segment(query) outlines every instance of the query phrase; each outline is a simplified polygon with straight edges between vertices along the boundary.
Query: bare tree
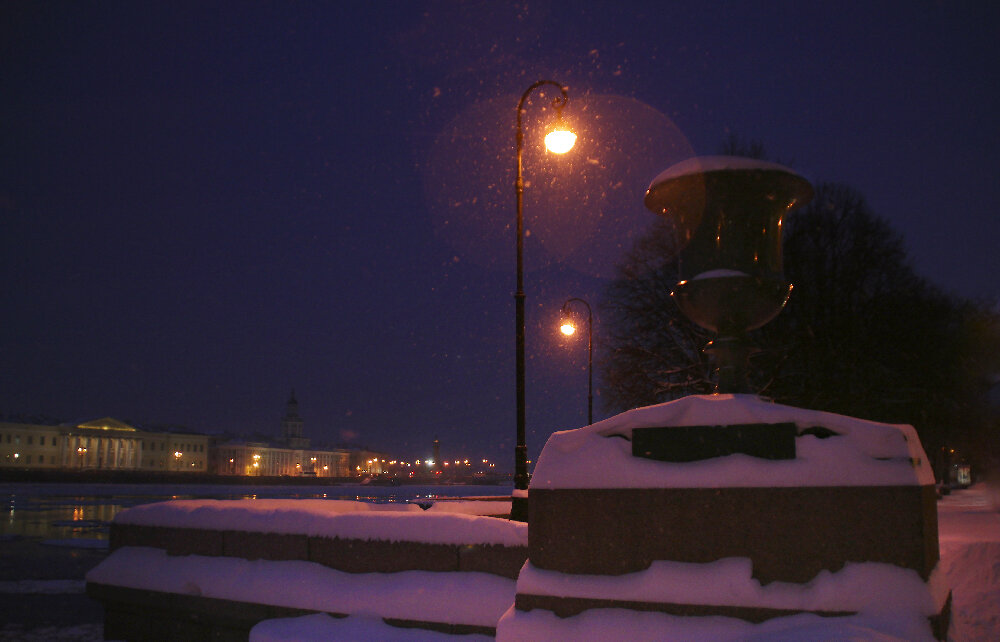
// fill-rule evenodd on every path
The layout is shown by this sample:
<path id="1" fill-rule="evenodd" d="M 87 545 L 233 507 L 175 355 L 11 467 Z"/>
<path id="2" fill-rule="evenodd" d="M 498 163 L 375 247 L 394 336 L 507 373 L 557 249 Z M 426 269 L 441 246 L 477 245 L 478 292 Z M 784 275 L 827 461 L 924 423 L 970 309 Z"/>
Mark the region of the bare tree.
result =
<path id="1" fill-rule="evenodd" d="M 916 274 L 908 261 L 902 237 L 871 211 L 861 194 L 841 184 L 818 184 L 813 202 L 788 217 L 784 241 L 785 273 L 795 285 L 788 307 L 771 323 L 750 335 L 762 349 L 751 361 L 750 383 L 762 394 L 786 403 L 883 421 L 915 424 L 929 453 L 958 442 L 981 443 L 997 420 L 986 401 L 986 394 L 1000 367 L 1000 321 L 993 308 L 947 295 Z M 712 390 L 710 366 L 702 350 L 710 335 L 684 318 L 669 295 L 678 279 L 677 262 L 678 245 L 668 221 L 657 220 L 620 264 L 617 278 L 608 286 L 601 301 L 604 343 L 602 366 L 605 406 L 616 411 Z"/>
<path id="2" fill-rule="evenodd" d="M 640 238 L 618 267 L 618 277 L 610 283 L 602 298 L 603 340 L 605 348 L 601 365 L 603 375 L 605 404 L 616 411 L 663 401 L 690 394 L 711 392 L 710 367 L 702 349 L 709 339 L 708 333 L 685 318 L 671 299 L 670 293 L 679 279 L 677 255 L 678 247 L 673 227 L 667 220 L 657 219 L 647 234 Z"/>

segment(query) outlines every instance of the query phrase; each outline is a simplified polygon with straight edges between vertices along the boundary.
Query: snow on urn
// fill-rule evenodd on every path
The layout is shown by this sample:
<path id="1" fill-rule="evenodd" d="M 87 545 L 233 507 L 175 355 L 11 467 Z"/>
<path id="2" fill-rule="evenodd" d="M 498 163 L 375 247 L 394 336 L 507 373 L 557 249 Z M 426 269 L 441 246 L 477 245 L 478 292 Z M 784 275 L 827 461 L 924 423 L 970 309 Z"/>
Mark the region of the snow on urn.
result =
<path id="1" fill-rule="evenodd" d="M 771 321 L 787 303 L 792 287 L 782 273 L 781 231 L 785 214 L 809 201 L 814 194 L 810 183 L 791 170 L 778 164 L 740 157 L 709 156 L 689 159 L 667 169 L 653 180 L 643 200 L 647 208 L 671 221 L 675 228 L 681 280 L 671 293 L 682 312 L 695 323 L 715 333 L 717 337 L 705 347 L 715 358 L 719 373 L 716 391 L 722 393 L 749 392 L 746 376 L 746 364 L 753 347 L 745 334 Z"/>

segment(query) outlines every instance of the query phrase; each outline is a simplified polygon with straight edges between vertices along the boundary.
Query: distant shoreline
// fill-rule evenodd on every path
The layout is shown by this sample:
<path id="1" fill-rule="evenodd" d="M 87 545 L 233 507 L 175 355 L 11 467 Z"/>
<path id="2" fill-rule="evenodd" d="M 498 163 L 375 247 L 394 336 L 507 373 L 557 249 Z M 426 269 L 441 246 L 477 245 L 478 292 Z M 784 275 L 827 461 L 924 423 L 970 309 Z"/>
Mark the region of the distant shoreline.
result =
<path id="1" fill-rule="evenodd" d="M 164 471 L 96 470 L 58 470 L 0 469 L 0 482 L 67 483 L 171 484 L 205 484 L 254 486 L 267 485 L 300 486 L 335 486 L 347 484 L 358 484 L 374 486 L 433 485 L 500 485 L 511 481 L 500 476 L 484 479 L 476 478 L 449 480 L 430 478 L 373 478 L 367 480 L 355 477 L 259 476 L 216 475 L 199 473 Z"/>

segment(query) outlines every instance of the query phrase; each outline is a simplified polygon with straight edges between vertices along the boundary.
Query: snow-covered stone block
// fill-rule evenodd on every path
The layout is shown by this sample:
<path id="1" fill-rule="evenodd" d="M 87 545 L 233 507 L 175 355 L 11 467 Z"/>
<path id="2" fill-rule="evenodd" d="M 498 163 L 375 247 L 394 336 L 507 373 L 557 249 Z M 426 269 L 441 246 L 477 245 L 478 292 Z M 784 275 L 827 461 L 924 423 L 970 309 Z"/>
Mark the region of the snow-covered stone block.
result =
<path id="1" fill-rule="evenodd" d="M 544 609 L 569 617 L 594 609 L 627 609 L 679 615 L 719 615 L 756 621 L 808 612 L 842 616 L 859 613 L 858 594 L 842 582 L 826 583 L 823 609 L 792 599 L 763 605 L 740 597 L 729 600 L 727 583 L 714 584 L 709 596 L 697 595 L 694 586 L 675 581 L 679 593 L 666 597 L 640 590 L 636 581 L 665 563 L 707 569 L 726 560 L 741 560 L 740 567 L 754 585 L 806 587 L 822 578 L 859 568 L 892 569 L 910 577 L 921 605 L 915 616 L 938 618 L 946 606 L 947 590 L 932 595 L 928 583 L 938 561 L 936 497 L 933 474 L 915 431 L 909 426 L 885 424 L 771 403 L 750 395 L 708 395 L 691 397 L 627 412 L 588 427 L 552 434 L 539 457 L 529 489 L 529 561 L 520 575 L 516 607 L 521 612 Z M 688 439 L 697 426 L 726 426 L 750 424 L 790 426 L 795 449 L 783 449 L 782 458 L 756 457 L 741 453 L 690 461 L 661 461 L 633 454 L 632 431 L 654 427 L 670 440 L 669 430 L 680 427 Z M 609 582 L 594 581 L 592 595 L 553 589 L 563 581 L 567 587 L 587 578 L 609 578 Z M 544 576 L 550 580 L 542 593 L 530 579 Z M 884 583 L 876 585 L 875 592 L 895 590 Z"/>

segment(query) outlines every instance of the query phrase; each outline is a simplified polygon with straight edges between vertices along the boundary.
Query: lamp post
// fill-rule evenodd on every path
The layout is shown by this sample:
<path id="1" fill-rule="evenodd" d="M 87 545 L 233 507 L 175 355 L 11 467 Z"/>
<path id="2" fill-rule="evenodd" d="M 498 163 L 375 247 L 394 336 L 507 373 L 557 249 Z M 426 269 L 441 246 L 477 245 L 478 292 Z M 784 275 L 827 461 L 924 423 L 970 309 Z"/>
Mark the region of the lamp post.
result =
<path id="1" fill-rule="evenodd" d="M 522 159 L 524 139 L 522 117 L 526 100 L 531 92 L 546 85 L 550 85 L 558 89 L 560 93 L 551 103 L 557 112 L 557 127 L 545 137 L 547 148 L 555 153 L 566 153 L 573 145 L 577 136 L 561 127 L 561 112 L 568 99 L 567 89 L 561 84 L 551 80 L 539 80 L 527 88 L 517 104 L 516 121 L 516 176 L 515 181 L 516 203 L 516 289 L 515 296 L 516 336 L 516 399 L 517 429 L 515 453 L 515 474 L 514 478 L 515 496 L 512 503 L 511 520 L 527 521 L 527 506 L 523 496 L 515 491 L 526 491 L 528 486 L 526 433 L 525 374 L 525 296 L 523 284 L 523 196 Z"/>
<path id="2" fill-rule="evenodd" d="M 573 322 L 570 303 L 574 302 L 578 302 L 584 305 L 587 309 L 588 337 L 588 425 L 593 424 L 592 405 L 593 407 L 592 362 L 592 313 L 591 306 L 584 300 L 580 298 L 572 297 L 563 304 L 561 311 L 562 320 L 560 329 L 564 335 L 569 336 L 573 335 L 576 330 L 576 326 Z"/>

